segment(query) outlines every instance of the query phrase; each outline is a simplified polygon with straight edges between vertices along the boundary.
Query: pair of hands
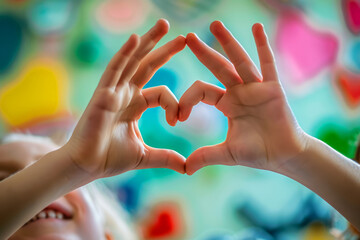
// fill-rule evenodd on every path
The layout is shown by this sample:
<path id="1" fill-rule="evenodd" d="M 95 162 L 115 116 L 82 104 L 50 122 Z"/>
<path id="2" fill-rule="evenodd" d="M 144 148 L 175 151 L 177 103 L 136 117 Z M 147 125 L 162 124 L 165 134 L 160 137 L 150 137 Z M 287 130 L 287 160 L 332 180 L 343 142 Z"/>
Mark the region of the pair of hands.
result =
<path id="1" fill-rule="evenodd" d="M 158 49 L 151 51 L 159 40 L 169 31 L 169 23 L 162 18 L 149 31 L 142 36 L 132 35 L 110 61 L 97 87 L 70 140 L 63 148 L 77 166 L 95 178 L 113 176 L 129 170 L 149 168 L 169 168 L 181 173 L 192 174 L 203 167 L 216 164 L 229 165 L 241 165 L 280 172 L 282 166 L 302 152 L 306 147 L 305 135 L 298 125 L 286 101 L 285 95 L 278 78 L 274 57 L 262 25 L 256 23 L 252 29 L 258 52 L 262 75 L 242 47 L 220 21 L 214 21 L 209 28 L 219 42 L 227 55 L 228 59 L 205 44 L 192 32 L 185 37 L 179 36 Z M 228 131 L 226 140 L 222 143 L 197 149 L 186 159 L 175 151 L 164 149 L 155 149 L 145 144 L 138 127 L 138 119 L 147 108 L 160 106 L 165 109 L 167 122 L 173 126 L 179 121 L 185 121 L 189 116 L 193 107 L 201 101 L 214 106 L 228 118 Z M 186 91 L 178 102 L 169 89 L 163 86 L 142 89 L 156 71 L 174 55 L 183 49 L 187 45 L 199 60 L 213 73 L 226 89 L 198 80 Z"/>

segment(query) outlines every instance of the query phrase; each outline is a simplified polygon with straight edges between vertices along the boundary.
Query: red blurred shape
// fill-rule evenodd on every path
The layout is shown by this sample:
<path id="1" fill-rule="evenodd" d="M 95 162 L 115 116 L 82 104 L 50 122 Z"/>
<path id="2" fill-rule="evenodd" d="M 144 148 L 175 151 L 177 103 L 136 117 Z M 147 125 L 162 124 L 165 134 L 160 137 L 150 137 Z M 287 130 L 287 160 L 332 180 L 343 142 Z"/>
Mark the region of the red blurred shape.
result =
<path id="1" fill-rule="evenodd" d="M 170 212 L 161 212 L 157 217 L 156 222 L 147 230 L 149 230 L 148 235 L 152 237 L 161 237 L 169 235 L 173 232 L 176 227 L 176 225 L 173 220 L 172 215 Z"/>
<path id="2" fill-rule="evenodd" d="M 359 105 L 360 101 L 360 74 L 357 74 L 349 71 L 343 70 L 341 70 L 338 74 L 337 81 L 339 85 L 341 91 L 349 105 L 352 107 Z"/>
<path id="3" fill-rule="evenodd" d="M 169 202 L 164 203 L 160 203 L 153 207 L 153 209 L 151 210 L 148 218 L 143 226 L 143 235 L 144 239 L 170 239 L 177 238 L 184 234 L 184 224 L 183 217 L 179 208 L 177 204 Z"/>
<path id="4" fill-rule="evenodd" d="M 351 32 L 355 34 L 359 34 L 360 32 L 360 1 L 358 0 L 345 0 L 341 1 L 343 2 L 343 11 L 346 22 Z"/>

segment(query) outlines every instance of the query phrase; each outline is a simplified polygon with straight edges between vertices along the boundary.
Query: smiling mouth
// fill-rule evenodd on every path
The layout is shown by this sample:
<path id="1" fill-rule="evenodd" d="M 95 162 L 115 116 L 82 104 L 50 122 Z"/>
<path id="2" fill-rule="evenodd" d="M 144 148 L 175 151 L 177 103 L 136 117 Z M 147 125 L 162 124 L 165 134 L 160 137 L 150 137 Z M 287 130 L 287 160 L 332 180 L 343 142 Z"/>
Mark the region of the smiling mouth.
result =
<path id="1" fill-rule="evenodd" d="M 43 210 L 36 215 L 23 226 L 41 220 L 49 219 L 60 220 L 68 220 L 72 219 L 72 216 L 69 214 L 55 209 L 47 208 Z"/>

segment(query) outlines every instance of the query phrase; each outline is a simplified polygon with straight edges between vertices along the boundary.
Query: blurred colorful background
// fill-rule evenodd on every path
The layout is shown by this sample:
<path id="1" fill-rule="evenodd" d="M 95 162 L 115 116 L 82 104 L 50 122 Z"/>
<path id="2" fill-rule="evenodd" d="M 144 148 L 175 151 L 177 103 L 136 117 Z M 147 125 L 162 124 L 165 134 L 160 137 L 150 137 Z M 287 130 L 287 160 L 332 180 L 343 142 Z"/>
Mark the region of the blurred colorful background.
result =
<path id="1" fill-rule="evenodd" d="M 160 18 L 169 19 L 171 30 L 157 46 L 162 45 L 180 34 L 185 35 L 189 32 L 195 32 L 209 45 L 221 52 L 219 45 L 209 31 L 209 25 L 214 20 L 222 20 L 247 51 L 257 65 L 259 64 L 251 30 L 252 23 L 259 22 L 264 24 L 275 53 L 282 82 L 292 109 L 302 128 L 308 133 L 326 142 L 345 155 L 353 158 L 360 126 L 360 0 L 142 0 L 1 0 L 0 5 L 0 137 L 12 132 L 21 132 L 50 136 L 57 140 L 69 134 L 86 106 L 109 60 L 132 33 L 143 34 Z M 333 228 L 343 231 L 347 222 L 326 203 L 308 189 L 290 179 L 274 173 L 242 167 L 213 166 L 203 169 L 190 178 L 165 169 L 144 170 L 125 173 L 119 176 L 103 180 L 116 194 L 120 202 L 129 213 L 143 239 L 196 239 L 203 240 L 248 239 L 333 239 L 330 232 Z M 187 121 L 171 128 L 166 122 L 164 112 L 161 108 L 148 109 L 139 122 L 141 132 L 146 143 L 152 146 L 173 149 L 186 156 L 199 147 L 222 142 L 226 137 L 227 119 L 213 107 L 198 104 Z M 146 86 L 167 85 L 178 98 L 195 80 L 202 80 L 222 86 L 209 71 L 197 61 L 189 49 L 185 49 L 158 71 Z"/>

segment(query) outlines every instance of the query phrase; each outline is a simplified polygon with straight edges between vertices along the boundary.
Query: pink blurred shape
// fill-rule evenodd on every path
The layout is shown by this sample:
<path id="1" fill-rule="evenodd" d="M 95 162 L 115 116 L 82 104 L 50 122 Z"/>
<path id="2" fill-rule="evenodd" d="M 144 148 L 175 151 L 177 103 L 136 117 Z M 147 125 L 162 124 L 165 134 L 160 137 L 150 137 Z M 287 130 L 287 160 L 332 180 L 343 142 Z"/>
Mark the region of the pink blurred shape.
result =
<path id="1" fill-rule="evenodd" d="M 136 28 L 140 26 L 144 23 L 146 18 L 148 14 L 148 7 L 146 1 L 136 0 L 108 0 L 106 1 L 99 1 L 100 3 L 96 11 L 96 18 L 102 27 L 107 30 L 114 33 L 122 33 Z"/>
<path id="2" fill-rule="evenodd" d="M 360 32 L 360 1 L 358 0 L 343 0 L 342 3 L 342 7 L 345 19 L 346 22 L 351 32 L 355 34 L 359 34 Z"/>
<path id="3" fill-rule="evenodd" d="M 318 74 L 321 70 L 334 63 L 338 50 L 338 38 L 333 34 L 320 31 L 315 29 L 306 23 L 303 17 L 299 12 L 291 11 L 286 11 L 281 14 L 278 23 L 277 28 L 276 45 L 285 67 L 292 79 L 296 83 L 302 83 Z"/>

